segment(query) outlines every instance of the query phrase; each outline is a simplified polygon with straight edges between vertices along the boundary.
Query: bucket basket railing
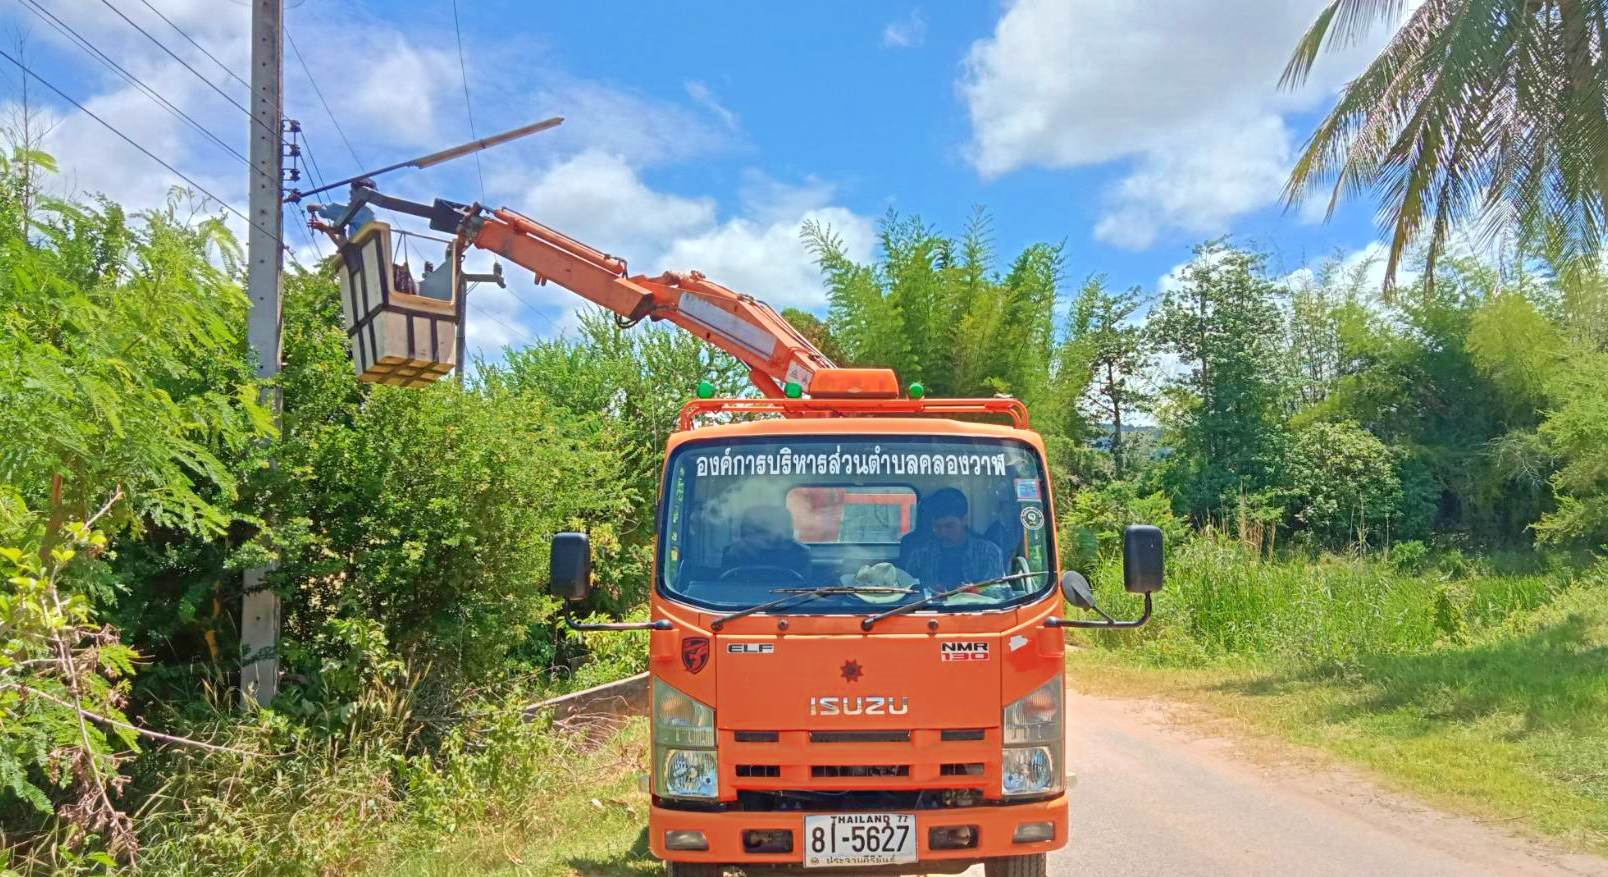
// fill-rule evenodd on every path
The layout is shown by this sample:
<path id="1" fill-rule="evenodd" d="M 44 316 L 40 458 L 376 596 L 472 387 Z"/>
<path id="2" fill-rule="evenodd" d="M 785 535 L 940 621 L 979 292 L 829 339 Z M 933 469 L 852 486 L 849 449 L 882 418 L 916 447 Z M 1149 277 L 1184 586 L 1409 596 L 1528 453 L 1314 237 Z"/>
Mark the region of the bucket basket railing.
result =
<path id="1" fill-rule="evenodd" d="M 367 223 L 339 247 L 342 314 L 357 375 L 361 381 L 404 386 L 420 386 L 436 382 L 462 363 L 459 327 L 464 317 L 458 253 L 449 251 L 441 266 L 415 284 L 409 277 L 399 290 L 393 254 L 391 225 L 378 220 Z"/>

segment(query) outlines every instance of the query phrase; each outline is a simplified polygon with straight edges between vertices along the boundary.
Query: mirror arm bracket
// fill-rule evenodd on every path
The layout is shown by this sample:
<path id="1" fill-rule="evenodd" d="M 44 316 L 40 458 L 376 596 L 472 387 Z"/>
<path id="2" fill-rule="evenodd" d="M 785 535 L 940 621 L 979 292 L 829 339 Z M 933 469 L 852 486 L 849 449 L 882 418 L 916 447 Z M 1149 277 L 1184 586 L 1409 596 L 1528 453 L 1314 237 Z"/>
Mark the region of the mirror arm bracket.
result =
<path id="1" fill-rule="evenodd" d="M 1132 620 L 1115 620 L 1096 607 L 1090 607 L 1102 616 L 1102 620 L 1063 619 L 1055 617 L 1046 618 L 1044 624 L 1047 628 L 1091 628 L 1095 629 L 1136 628 L 1145 625 L 1152 615 L 1153 606 L 1151 593 L 1147 592 L 1143 596 L 1143 612 L 1139 618 Z"/>
<path id="2" fill-rule="evenodd" d="M 570 630 L 579 631 L 612 631 L 653 630 L 660 631 L 673 629 L 673 625 L 668 619 L 661 619 L 645 622 L 591 623 L 578 623 L 570 615 L 564 615 L 565 623 Z"/>

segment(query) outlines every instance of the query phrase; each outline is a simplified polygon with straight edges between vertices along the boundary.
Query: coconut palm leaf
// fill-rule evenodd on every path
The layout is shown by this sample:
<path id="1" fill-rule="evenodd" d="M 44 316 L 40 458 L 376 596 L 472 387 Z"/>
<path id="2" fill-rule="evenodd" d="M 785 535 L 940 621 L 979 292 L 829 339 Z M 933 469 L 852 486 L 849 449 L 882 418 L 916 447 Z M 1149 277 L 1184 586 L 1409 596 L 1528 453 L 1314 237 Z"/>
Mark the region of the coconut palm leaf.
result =
<path id="1" fill-rule="evenodd" d="M 1291 207 L 1328 186 L 1330 215 L 1342 199 L 1370 193 L 1379 198 L 1378 222 L 1391 240 L 1385 282 L 1391 284 L 1405 252 L 1422 245 L 1431 279 L 1436 261 L 1454 234 L 1494 235 L 1513 229 L 1555 251 L 1586 259 L 1598 254 L 1608 195 L 1608 0 L 1426 0 L 1409 16 L 1372 64 L 1347 86 L 1297 158 L 1284 193 Z M 1280 82 L 1287 88 L 1304 84 L 1320 52 L 1356 41 L 1372 27 L 1397 21 L 1406 9 L 1405 0 L 1332 0 L 1298 44 Z"/>

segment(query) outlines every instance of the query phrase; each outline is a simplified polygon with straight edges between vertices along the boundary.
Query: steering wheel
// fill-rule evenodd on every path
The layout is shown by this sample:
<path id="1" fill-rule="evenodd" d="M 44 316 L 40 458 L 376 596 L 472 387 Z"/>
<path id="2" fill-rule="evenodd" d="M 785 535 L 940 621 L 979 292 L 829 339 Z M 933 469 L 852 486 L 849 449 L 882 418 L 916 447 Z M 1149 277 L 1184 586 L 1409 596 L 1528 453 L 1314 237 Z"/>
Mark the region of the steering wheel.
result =
<path id="1" fill-rule="evenodd" d="M 724 571 L 718 577 L 718 581 L 725 581 L 734 577 L 739 573 L 748 573 L 751 578 L 755 572 L 762 572 L 767 575 L 782 574 L 801 584 L 804 582 L 805 578 L 802 574 L 790 568 L 772 565 L 741 565 Z"/>

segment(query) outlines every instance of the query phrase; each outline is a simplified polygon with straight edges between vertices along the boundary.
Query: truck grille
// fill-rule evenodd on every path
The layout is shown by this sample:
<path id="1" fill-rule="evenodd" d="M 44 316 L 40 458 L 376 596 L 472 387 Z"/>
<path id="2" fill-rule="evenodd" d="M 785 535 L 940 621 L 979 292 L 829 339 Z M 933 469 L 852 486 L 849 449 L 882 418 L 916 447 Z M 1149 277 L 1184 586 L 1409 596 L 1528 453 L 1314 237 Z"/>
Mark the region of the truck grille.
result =
<path id="1" fill-rule="evenodd" d="M 946 729 L 941 732 L 941 741 L 948 742 L 982 741 L 985 737 L 986 729 L 978 728 L 974 729 Z"/>
<path id="2" fill-rule="evenodd" d="M 805 790 L 788 790 L 766 791 L 739 790 L 735 809 L 747 812 L 799 811 L 842 812 L 895 810 L 930 810 L 981 806 L 985 801 L 982 789 L 946 788 L 902 791 L 886 790 L 863 790 L 828 792 Z"/>
<path id="3" fill-rule="evenodd" d="M 811 778 L 873 778 L 908 777 L 910 773 L 910 765 L 815 765 L 811 767 Z"/>
<path id="4" fill-rule="evenodd" d="M 870 730 L 866 731 L 810 731 L 810 741 L 817 744 L 824 743 L 908 743 L 911 739 L 911 732 L 907 730 Z"/>
<path id="5" fill-rule="evenodd" d="M 946 806 L 930 802 L 952 800 L 954 787 L 964 786 L 998 792 L 1001 753 L 1000 729 L 994 728 L 967 729 L 851 729 L 827 728 L 774 731 L 745 729 L 720 731 L 719 744 L 724 784 L 737 792 L 778 795 L 792 802 L 807 791 L 838 802 L 850 793 L 908 795 L 923 806 Z"/>

